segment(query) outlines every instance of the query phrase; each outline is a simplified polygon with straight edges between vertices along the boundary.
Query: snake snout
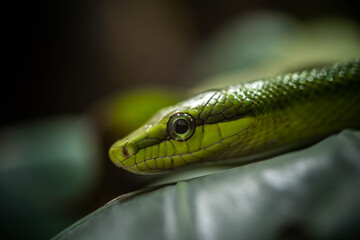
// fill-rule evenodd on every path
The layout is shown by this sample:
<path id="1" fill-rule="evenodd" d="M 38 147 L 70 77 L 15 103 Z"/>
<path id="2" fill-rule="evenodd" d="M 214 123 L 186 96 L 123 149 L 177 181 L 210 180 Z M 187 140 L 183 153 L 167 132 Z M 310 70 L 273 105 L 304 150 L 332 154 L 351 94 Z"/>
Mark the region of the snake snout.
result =
<path id="1" fill-rule="evenodd" d="M 114 144 L 110 149 L 109 154 L 110 158 L 115 164 L 119 165 L 123 165 L 123 162 L 127 159 L 134 155 L 138 152 L 138 148 L 136 144 L 131 141 L 126 141 L 119 145 L 118 144 Z"/>

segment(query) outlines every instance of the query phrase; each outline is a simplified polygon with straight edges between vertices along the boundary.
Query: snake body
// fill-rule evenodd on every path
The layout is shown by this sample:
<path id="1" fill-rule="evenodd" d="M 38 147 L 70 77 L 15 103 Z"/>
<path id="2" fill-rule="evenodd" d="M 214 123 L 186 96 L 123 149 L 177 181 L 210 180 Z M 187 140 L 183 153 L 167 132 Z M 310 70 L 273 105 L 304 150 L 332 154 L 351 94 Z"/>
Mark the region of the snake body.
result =
<path id="1" fill-rule="evenodd" d="M 144 125 L 126 137 L 114 143 L 109 152 L 111 160 L 117 165 L 133 173 L 144 174 L 159 173 L 189 165 L 212 163 L 221 163 L 244 162 L 294 149 L 319 140 L 347 128 L 360 129 L 360 57 L 355 60 L 344 64 L 338 64 L 328 67 L 307 70 L 230 86 L 220 89 L 206 91 L 194 97 L 162 110 L 156 114 Z"/>

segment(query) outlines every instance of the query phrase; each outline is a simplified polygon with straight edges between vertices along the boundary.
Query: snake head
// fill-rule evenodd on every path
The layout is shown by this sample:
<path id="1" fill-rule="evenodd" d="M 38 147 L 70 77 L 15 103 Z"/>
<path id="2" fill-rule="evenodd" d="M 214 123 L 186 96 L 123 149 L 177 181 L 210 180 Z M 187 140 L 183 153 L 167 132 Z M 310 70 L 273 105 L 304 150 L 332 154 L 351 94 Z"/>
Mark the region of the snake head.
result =
<path id="1" fill-rule="evenodd" d="M 142 174 L 162 173 L 166 171 L 201 162 L 205 160 L 207 161 L 230 147 L 232 143 L 238 139 L 241 132 L 248 128 L 254 118 L 246 118 L 236 119 L 236 116 L 228 116 L 234 121 L 229 121 L 223 113 L 233 107 L 235 112 L 237 111 L 234 106 L 234 98 L 231 98 L 231 104 L 226 104 L 220 100 L 221 94 L 217 91 L 209 91 L 201 94 L 196 97 L 173 106 L 162 110 L 155 115 L 144 125 L 129 135 L 113 144 L 109 151 L 110 159 L 117 165 L 131 172 Z M 218 98 L 218 102 L 214 100 Z M 243 107 L 240 111 L 244 111 Z"/>

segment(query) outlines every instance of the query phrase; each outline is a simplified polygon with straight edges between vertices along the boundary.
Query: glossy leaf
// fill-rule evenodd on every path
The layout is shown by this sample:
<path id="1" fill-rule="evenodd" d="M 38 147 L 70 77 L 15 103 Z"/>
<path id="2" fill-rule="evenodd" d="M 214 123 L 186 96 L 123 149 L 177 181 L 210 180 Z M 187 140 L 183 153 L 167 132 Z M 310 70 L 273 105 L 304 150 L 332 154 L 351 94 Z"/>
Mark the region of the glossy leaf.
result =
<path id="1" fill-rule="evenodd" d="M 352 131 L 344 131 L 337 135 L 332 136 L 313 146 L 303 150 L 279 156 L 268 160 L 226 170 L 218 173 L 186 181 L 180 181 L 175 184 L 155 187 L 128 194 L 113 201 L 71 226 L 53 239 L 246 239 L 354 239 L 360 235 L 358 225 L 360 218 L 360 132 Z"/>

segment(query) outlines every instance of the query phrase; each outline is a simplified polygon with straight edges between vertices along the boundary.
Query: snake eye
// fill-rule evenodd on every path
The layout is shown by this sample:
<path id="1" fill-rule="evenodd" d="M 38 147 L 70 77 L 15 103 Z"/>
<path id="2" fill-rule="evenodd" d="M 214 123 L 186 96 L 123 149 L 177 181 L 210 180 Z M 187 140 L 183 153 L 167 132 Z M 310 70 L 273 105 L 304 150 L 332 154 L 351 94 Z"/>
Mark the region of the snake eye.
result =
<path id="1" fill-rule="evenodd" d="M 175 115 L 171 116 L 167 124 L 167 127 L 169 135 L 174 139 L 178 141 L 184 141 L 190 138 L 193 134 L 195 130 L 195 122 L 191 115 L 184 113 L 176 113 Z"/>

